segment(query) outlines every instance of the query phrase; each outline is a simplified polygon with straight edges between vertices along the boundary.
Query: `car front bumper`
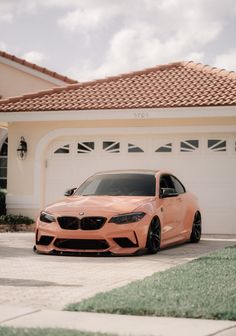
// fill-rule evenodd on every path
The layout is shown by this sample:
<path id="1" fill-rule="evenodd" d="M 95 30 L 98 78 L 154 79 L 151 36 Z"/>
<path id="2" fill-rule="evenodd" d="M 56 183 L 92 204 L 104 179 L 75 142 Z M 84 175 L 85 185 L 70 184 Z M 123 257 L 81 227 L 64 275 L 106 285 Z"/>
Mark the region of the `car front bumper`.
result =
<path id="1" fill-rule="evenodd" d="M 132 254 L 141 249 L 145 248 L 150 219 L 147 214 L 143 219 L 138 222 L 126 224 L 115 224 L 106 222 L 103 227 L 97 230 L 72 230 L 62 229 L 58 223 L 59 222 L 47 223 L 42 222 L 38 219 L 36 227 L 36 250 L 41 253 L 64 252 L 87 252 L 85 253 L 94 252 L 102 252 L 100 253 L 109 252 L 115 254 Z"/>

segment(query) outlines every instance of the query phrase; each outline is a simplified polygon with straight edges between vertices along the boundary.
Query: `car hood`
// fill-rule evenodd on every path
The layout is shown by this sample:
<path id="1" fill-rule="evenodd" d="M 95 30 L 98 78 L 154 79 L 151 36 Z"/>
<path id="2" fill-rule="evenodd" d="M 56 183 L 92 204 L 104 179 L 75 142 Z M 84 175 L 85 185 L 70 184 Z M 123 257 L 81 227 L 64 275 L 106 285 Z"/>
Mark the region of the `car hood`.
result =
<path id="1" fill-rule="evenodd" d="M 70 213 L 79 213 L 77 212 L 90 213 L 104 211 L 108 213 L 115 213 L 119 214 L 124 213 L 128 213 L 133 211 L 137 208 L 151 202 L 155 197 L 133 196 L 72 196 L 50 205 L 45 210 L 53 214 Z"/>

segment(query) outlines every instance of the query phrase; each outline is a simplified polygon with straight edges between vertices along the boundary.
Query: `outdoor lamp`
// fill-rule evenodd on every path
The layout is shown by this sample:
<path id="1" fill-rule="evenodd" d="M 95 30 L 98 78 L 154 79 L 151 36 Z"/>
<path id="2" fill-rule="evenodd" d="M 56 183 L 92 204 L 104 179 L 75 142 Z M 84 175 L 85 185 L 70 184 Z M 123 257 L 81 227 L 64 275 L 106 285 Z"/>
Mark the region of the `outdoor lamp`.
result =
<path id="1" fill-rule="evenodd" d="M 17 153 L 19 158 L 23 160 L 26 158 L 27 150 L 27 144 L 23 136 L 21 136 L 19 145 L 17 149 Z"/>

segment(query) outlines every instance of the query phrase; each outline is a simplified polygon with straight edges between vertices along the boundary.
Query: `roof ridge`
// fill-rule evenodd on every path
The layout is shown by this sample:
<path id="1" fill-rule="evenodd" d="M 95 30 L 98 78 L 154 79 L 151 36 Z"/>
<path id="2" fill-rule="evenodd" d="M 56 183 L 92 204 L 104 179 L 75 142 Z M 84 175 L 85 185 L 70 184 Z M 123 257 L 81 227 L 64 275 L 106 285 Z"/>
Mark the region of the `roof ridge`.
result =
<path id="1" fill-rule="evenodd" d="M 72 79 L 66 76 L 64 76 L 54 71 L 52 71 L 46 68 L 30 62 L 18 57 L 14 55 L 12 55 L 4 51 L 0 51 L 0 57 L 2 57 L 17 63 L 32 69 L 47 75 L 49 76 L 65 82 L 69 84 L 78 83 L 78 81 Z"/>
<path id="2" fill-rule="evenodd" d="M 236 72 L 234 71 L 229 71 L 225 69 L 215 67 L 198 62 L 198 63 L 191 61 L 183 61 L 182 64 L 184 66 L 192 68 L 197 70 L 206 72 L 218 75 L 223 77 L 227 77 L 232 79 L 236 79 Z"/>
<path id="3" fill-rule="evenodd" d="M 83 84 L 90 84 L 93 82 L 101 82 L 105 81 L 108 82 L 116 79 L 125 78 L 133 76 L 140 75 L 148 73 L 159 70 L 162 71 L 168 69 L 170 69 L 174 67 L 181 66 L 182 62 L 172 62 L 174 63 L 170 63 L 162 65 L 158 65 L 153 67 L 147 68 L 140 70 L 133 71 L 112 76 L 108 76 L 101 79 L 96 79 L 91 81 L 85 82 L 80 83 Z"/>

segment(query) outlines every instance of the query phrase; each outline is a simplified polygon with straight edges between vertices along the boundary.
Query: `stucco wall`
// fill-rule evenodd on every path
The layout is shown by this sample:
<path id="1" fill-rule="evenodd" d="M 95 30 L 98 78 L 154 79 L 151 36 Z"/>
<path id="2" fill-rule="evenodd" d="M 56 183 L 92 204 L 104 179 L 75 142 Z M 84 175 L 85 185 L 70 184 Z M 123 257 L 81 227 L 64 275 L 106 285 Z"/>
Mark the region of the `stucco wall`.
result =
<path id="1" fill-rule="evenodd" d="M 59 85 L 52 84 L 52 82 L 47 81 L 12 67 L 2 63 L 0 63 L 0 72 L 1 76 L 0 87 L 0 97 L 4 98 L 21 95 L 27 93 L 35 92 L 53 87 Z"/>

